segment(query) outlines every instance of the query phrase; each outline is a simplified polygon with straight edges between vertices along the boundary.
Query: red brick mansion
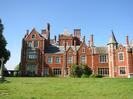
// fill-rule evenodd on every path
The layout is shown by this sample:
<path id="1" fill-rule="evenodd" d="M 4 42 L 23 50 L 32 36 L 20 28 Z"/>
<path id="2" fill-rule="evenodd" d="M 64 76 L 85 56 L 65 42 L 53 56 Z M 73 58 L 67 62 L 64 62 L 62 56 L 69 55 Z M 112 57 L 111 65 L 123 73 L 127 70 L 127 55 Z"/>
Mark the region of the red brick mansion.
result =
<path id="1" fill-rule="evenodd" d="M 85 36 L 81 41 L 81 30 L 79 29 L 74 29 L 74 33 L 70 34 L 66 31 L 63 32 L 65 33 L 58 35 L 58 41 L 56 36 L 55 35 L 54 39 L 50 39 L 50 25 L 48 22 L 46 29 L 42 30 L 42 33 L 38 33 L 34 27 L 30 33 L 27 29 L 27 32 L 22 41 L 21 60 L 20 67 L 21 75 L 24 76 L 30 75 L 31 76 L 37 75 L 38 76 L 61 76 L 65 77 L 70 75 L 71 68 L 72 64 L 85 64 L 91 68 L 94 74 L 99 75 L 113 77 L 111 78 L 118 77 L 133 77 L 133 41 L 129 44 L 128 36 L 125 37 L 125 45 L 118 44 L 118 43 L 113 32 L 112 32 L 108 42 L 107 45 L 98 47 L 94 44 L 93 35 L 90 35 L 89 44 L 85 44 Z"/>

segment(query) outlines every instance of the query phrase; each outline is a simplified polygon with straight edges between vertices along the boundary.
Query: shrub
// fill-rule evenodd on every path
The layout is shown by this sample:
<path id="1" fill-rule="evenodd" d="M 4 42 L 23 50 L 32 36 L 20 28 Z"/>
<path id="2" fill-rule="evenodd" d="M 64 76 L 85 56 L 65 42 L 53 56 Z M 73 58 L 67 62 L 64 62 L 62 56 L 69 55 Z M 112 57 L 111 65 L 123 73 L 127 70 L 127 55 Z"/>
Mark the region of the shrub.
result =
<path id="1" fill-rule="evenodd" d="M 82 74 L 81 78 L 88 78 L 89 76 L 90 75 Z"/>
<path id="2" fill-rule="evenodd" d="M 91 67 L 90 69 L 88 66 L 84 65 L 82 65 L 83 70 L 83 74 L 88 75 L 90 76 L 92 73 Z"/>
<path id="3" fill-rule="evenodd" d="M 72 65 L 71 72 L 71 76 L 74 77 L 83 77 L 81 76 L 85 77 L 89 77 L 92 73 L 92 71 L 88 66 L 80 64 L 81 65 L 74 65 L 76 64 Z"/>
<path id="4" fill-rule="evenodd" d="M 73 77 L 81 77 L 82 73 L 83 75 L 83 71 L 82 67 L 79 66 L 74 64 L 73 66 L 72 64 L 71 75 Z"/>
<path id="5" fill-rule="evenodd" d="M 104 76 L 100 75 L 91 74 L 89 77 L 94 78 L 102 78 Z"/>

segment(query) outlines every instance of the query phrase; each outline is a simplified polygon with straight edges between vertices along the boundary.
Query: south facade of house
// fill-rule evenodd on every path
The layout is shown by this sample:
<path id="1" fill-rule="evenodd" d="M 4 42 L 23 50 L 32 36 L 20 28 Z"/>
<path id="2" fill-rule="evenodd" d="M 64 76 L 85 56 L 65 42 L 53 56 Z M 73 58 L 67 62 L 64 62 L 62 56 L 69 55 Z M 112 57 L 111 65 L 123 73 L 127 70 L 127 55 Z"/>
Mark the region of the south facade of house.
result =
<path id="1" fill-rule="evenodd" d="M 103 46 L 96 46 L 94 42 L 93 35 L 90 35 L 89 43 L 87 45 L 85 42 L 85 35 L 81 40 L 81 29 L 74 29 L 74 30 L 73 34 L 71 34 L 66 30 L 61 34 L 58 35 L 58 41 L 56 36 L 55 35 L 54 39 L 50 39 L 50 25 L 48 22 L 46 29 L 42 30 L 42 33 L 38 33 L 34 27 L 31 31 L 27 30 L 27 32 L 22 41 L 21 57 L 20 68 L 21 76 L 59 76 L 63 77 L 70 76 L 71 72 L 71 66 L 74 64 L 84 64 L 91 68 L 94 74 L 98 75 L 107 76 L 112 78 L 117 77 L 129 77 L 127 78 L 133 77 L 133 39 L 129 44 L 128 36 L 125 37 L 125 45 L 119 44 L 116 39 L 114 34 L 112 30 L 112 32 L 108 42 L 107 41 L 107 45 Z"/>

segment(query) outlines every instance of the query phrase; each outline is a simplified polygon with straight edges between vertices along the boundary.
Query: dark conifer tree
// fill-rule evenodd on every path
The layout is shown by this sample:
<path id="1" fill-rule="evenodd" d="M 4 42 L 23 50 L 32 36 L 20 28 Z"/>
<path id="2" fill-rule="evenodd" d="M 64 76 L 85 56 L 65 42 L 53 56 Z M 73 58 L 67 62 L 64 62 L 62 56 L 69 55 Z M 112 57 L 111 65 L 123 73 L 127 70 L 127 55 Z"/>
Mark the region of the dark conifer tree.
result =
<path id="1" fill-rule="evenodd" d="M 3 25 L 1 19 L 0 20 L 0 60 L 3 56 L 4 60 L 4 65 L 7 61 L 8 60 L 9 60 L 10 55 L 10 51 L 6 49 L 7 42 L 6 41 L 6 40 L 3 35 L 4 26 Z M 0 64 L 1 64 L 1 63 L 0 62 Z"/>

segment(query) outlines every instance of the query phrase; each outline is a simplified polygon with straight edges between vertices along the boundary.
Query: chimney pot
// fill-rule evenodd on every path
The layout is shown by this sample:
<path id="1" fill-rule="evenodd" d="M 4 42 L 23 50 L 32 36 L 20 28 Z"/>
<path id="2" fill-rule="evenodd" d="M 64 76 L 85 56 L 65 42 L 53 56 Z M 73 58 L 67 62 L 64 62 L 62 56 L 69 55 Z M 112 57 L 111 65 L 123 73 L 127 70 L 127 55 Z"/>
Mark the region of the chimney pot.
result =
<path id="1" fill-rule="evenodd" d="M 25 30 L 27 31 L 27 34 L 29 34 L 29 30 Z"/>
<path id="2" fill-rule="evenodd" d="M 93 36 L 94 35 L 90 35 L 90 46 L 93 46 L 94 45 Z"/>
<path id="3" fill-rule="evenodd" d="M 129 40 L 127 35 L 126 38 L 126 45 L 129 45 Z"/>

